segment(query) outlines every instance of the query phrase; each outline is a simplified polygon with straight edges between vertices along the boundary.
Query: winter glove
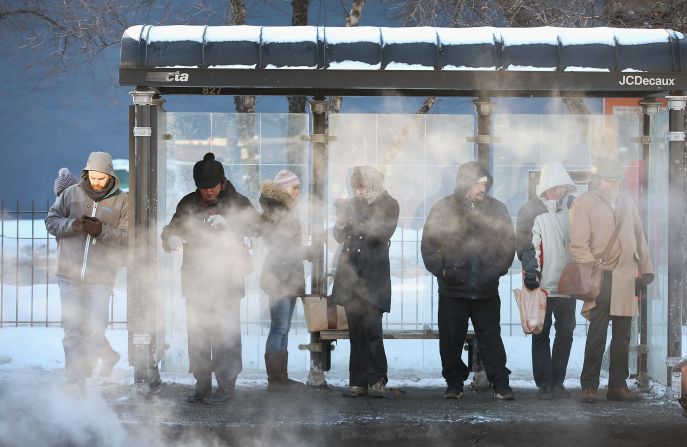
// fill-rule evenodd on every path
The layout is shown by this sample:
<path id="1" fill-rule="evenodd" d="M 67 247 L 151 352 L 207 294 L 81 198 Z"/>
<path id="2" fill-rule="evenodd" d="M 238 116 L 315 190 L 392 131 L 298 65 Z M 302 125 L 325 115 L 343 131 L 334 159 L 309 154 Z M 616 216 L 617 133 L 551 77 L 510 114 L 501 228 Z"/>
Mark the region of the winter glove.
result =
<path id="1" fill-rule="evenodd" d="M 207 218 L 207 222 L 212 228 L 219 229 L 221 230 L 225 228 L 226 223 L 226 219 L 220 215 L 212 215 Z"/>
<path id="2" fill-rule="evenodd" d="M 84 224 L 85 218 L 83 217 L 79 217 L 81 218 L 74 219 L 72 222 L 72 226 L 73 230 L 80 233 L 85 231 L 85 228 Z"/>
<path id="3" fill-rule="evenodd" d="M 98 218 L 94 217 L 83 216 L 82 219 L 84 231 L 94 238 L 101 234 L 102 230 L 102 222 Z"/>
<path id="4" fill-rule="evenodd" d="M 176 235 L 172 235 L 163 240 L 162 246 L 165 252 L 176 252 L 182 249 L 184 242 L 182 238 Z"/>
<path id="5" fill-rule="evenodd" d="M 654 281 L 654 274 L 650 273 L 645 273 L 640 276 L 635 278 L 635 296 L 639 296 L 642 290 L 649 284 Z"/>
<path id="6" fill-rule="evenodd" d="M 541 273 L 536 270 L 531 270 L 527 272 L 523 272 L 523 283 L 525 287 L 529 290 L 533 290 L 538 289 L 540 285 Z"/>

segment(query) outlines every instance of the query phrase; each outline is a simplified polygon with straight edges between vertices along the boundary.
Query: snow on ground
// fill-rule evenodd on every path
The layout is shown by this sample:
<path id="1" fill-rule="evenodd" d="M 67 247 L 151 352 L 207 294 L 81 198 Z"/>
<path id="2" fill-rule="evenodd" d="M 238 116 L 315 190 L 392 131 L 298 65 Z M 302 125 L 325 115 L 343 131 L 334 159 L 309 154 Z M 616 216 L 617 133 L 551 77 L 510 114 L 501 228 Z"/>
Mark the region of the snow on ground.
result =
<path id="1" fill-rule="evenodd" d="M 3 403 L 0 407 L 0 445 L 73 445 L 130 446 L 204 445 L 198 442 L 189 443 L 184 439 L 169 445 L 155 431 L 131 432 L 106 396 L 109 390 L 121 385 L 133 385 L 133 368 L 127 364 L 127 330 L 107 330 L 107 336 L 114 349 L 122 354 L 122 358 L 109 379 L 98 378 L 98 369 L 86 385 L 85 397 L 78 399 L 61 390 L 64 363 L 61 343 L 63 332 L 60 327 L 0 327 L 0 394 Z M 388 340 L 386 344 L 389 361 L 390 388 L 441 388 L 445 386 L 442 378 L 436 340 Z M 503 337 L 509 358 L 508 365 L 512 371 L 511 384 L 516 391 L 536 388 L 531 376 L 530 345 L 532 339 L 523 335 Z M 326 375 L 329 384 L 336 387 L 347 386 L 347 342 L 341 340 L 332 355 L 333 370 Z M 264 366 L 254 362 L 244 362 L 244 370 L 237 384 L 240 389 L 266 388 Z M 305 380 L 308 366 L 307 355 L 295 349 L 297 343 L 305 343 L 308 337 L 300 333 L 291 343 L 291 374 L 295 379 Z M 579 388 L 578 380 L 584 347 L 584 338 L 575 336 L 566 383 L 569 388 Z M 654 382 L 650 391 L 643 399 L 650 406 L 677 405 L 674 401 L 665 398 L 666 388 Z M 264 346 L 264 337 L 243 335 L 244 360 L 255 358 L 260 346 Z M 176 383 L 192 385 L 195 380 L 186 371 L 162 371 L 162 379 L 166 384 Z M 169 420 L 174 417 L 165 405 L 152 405 L 150 411 L 157 412 L 159 420 Z M 127 396 L 117 397 L 116 402 L 129 400 Z M 606 380 L 602 379 L 602 387 L 606 386 Z"/>
<path id="2" fill-rule="evenodd" d="M 37 371 L 59 376 L 64 366 L 64 356 L 61 343 L 63 332 L 60 327 L 6 327 L 0 329 L 0 382 L 8 379 L 34 375 Z M 437 340 L 386 340 L 385 345 L 389 362 L 389 387 L 443 387 Z M 512 371 L 511 382 L 513 388 L 535 388 L 531 371 L 530 336 L 517 335 L 503 337 L 508 357 L 508 368 Z M 261 336 L 243 335 L 244 370 L 240 376 L 238 385 L 247 387 L 266 386 L 264 364 L 255 360 L 261 357 L 265 339 Z M 127 330 L 107 330 L 107 337 L 112 345 L 122 356 L 108 382 L 127 384 L 133 383 L 133 367 L 129 366 L 127 355 Z M 340 340 L 332 354 L 332 370 L 327 373 L 327 381 L 336 386 L 345 386 L 347 381 L 348 351 L 348 340 Z M 289 372 L 292 377 L 304 381 L 308 373 L 309 361 L 307 352 L 297 350 L 297 345 L 308 341 L 305 335 L 299 335 L 297 340 L 290 340 L 290 359 Z M 579 377 L 582 367 L 584 348 L 584 337 L 575 336 L 569 362 L 566 386 L 574 388 L 579 386 Z M 170 382 L 193 384 L 195 379 L 182 367 L 163 367 L 162 372 L 163 379 Z M 654 384 L 655 392 L 665 395 L 665 386 Z M 602 388 L 607 383 L 602 372 Z"/>

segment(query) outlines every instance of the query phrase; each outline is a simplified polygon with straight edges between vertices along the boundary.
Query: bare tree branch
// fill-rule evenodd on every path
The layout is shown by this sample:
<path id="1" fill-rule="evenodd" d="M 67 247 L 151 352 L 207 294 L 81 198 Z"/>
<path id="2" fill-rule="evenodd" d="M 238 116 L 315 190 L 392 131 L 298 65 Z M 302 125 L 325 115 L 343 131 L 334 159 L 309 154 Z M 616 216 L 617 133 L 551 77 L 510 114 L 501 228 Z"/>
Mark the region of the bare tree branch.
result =
<path id="1" fill-rule="evenodd" d="M 352 6 L 350 11 L 346 18 L 345 25 L 347 27 L 354 27 L 358 25 L 362 12 L 366 0 L 353 0 Z M 343 98 L 340 96 L 332 96 L 327 103 L 327 108 L 330 113 L 339 113 L 341 108 Z"/>

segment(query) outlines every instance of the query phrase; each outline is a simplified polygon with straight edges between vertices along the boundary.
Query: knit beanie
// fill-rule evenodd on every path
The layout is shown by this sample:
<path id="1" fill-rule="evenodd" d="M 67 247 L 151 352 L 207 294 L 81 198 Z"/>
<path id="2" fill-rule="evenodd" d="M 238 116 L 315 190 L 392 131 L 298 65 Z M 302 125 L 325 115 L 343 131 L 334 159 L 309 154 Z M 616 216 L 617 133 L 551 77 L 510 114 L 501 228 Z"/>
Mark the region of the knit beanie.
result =
<path id="1" fill-rule="evenodd" d="M 300 185 L 300 181 L 298 177 L 291 171 L 287 170 L 280 170 L 275 177 L 274 181 L 279 187 L 283 189 L 287 189 L 292 186 Z"/>
<path id="2" fill-rule="evenodd" d="M 58 176 L 54 182 L 54 192 L 56 196 L 60 196 L 64 190 L 70 186 L 78 183 L 79 181 L 75 176 L 71 174 L 68 168 L 64 167 L 58 170 Z"/>
<path id="3" fill-rule="evenodd" d="M 362 196 L 369 204 L 373 203 L 377 198 L 377 197 L 385 191 L 383 184 L 384 180 L 384 175 L 378 170 L 370 166 L 358 166 L 360 167 L 355 167 L 352 176 L 352 183 L 359 183 L 363 188 Z"/>
<path id="4" fill-rule="evenodd" d="M 199 161 L 194 165 L 193 172 L 193 178 L 195 183 L 198 188 L 212 188 L 225 181 L 226 179 L 223 166 L 219 161 L 215 160 L 215 155 L 211 152 L 207 152 L 203 158 L 203 160 Z"/>

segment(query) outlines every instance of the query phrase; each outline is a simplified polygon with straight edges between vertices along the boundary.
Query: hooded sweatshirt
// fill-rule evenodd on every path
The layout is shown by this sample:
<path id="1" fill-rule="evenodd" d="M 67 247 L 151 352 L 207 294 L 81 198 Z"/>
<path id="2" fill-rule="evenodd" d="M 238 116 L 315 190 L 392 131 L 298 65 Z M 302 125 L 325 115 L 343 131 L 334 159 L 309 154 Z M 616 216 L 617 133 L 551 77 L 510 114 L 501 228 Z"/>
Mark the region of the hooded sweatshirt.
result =
<path id="1" fill-rule="evenodd" d="M 576 190 L 575 184 L 561 163 L 554 162 L 544 165 L 540 179 L 536 189 L 538 197 L 533 198 L 522 206 L 518 214 L 516 226 L 517 248 L 517 254 L 522 264 L 522 271 L 527 272 L 537 271 L 540 275 L 540 286 L 548 291 L 551 296 L 561 296 L 556 291 L 559 278 L 564 267 L 573 260 L 569 252 L 569 234 L 568 211 L 575 197 L 569 194 L 557 201 L 546 199 L 544 195 L 546 191 L 556 186 L 566 186 L 569 193 Z"/>
<path id="2" fill-rule="evenodd" d="M 473 202 L 465 197 L 471 186 L 485 176 L 487 180 L 487 192 L 493 183 L 493 179 L 489 172 L 477 162 L 473 161 L 460 166 L 457 177 L 455 193 L 442 199 L 432 207 L 424 228 L 421 245 L 421 252 L 426 269 L 437 277 L 440 294 L 450 297 L 468 299 L 485 299 L 498 297 L 499 278 L 507 273 L 513 259 L 515 246 L 513 227 L 506 206 L 496 199 L 486 196 L 482 202 Z"/>
<path id="3" fill-rule="evenodd" d="M 117 268 L 125 264 L 128 241 L 128 195 L 119 189 L 119 181 L 113 169 L 111 155 L 104 152 L 92 152 L 82 173 L 82 179 L 91 170 L 108 174 L 112 177 L 107 193 L 96 199 L 90 197 L 82 182 L 64 191 L 51 207 L 45 220 L 46 227 L 49 233 L 59 239 L 56 276 L 81 282 L 81 273 L 85 263 L 85 274 L 82 282 L 113 286 Z M 102 231 L 98 236 L 90 238 L 83 232 L 77 232 L 73 227 L 74 220 L 83 216 L 96 217 L 102 221 Z M 90 240 L 87 257 L 85 248 L 87 240 Z"/>

